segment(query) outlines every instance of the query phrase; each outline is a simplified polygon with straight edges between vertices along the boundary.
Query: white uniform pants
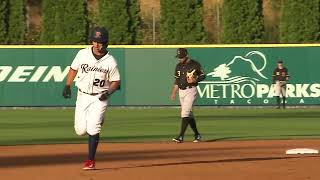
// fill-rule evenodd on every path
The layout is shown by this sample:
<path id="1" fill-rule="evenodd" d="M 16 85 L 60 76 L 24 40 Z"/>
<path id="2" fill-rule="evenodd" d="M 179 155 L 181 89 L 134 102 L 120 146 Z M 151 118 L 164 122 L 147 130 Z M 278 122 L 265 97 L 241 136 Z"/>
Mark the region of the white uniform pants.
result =
<path id="1" fill-rule="evenodd" d="M 195 99 L 196 101 L 197 93 L 197 89 L 196 87 L 192 87 L 184 90 L 179 89 L 179 93 L 181 108 L 181 116 L 182 118 L 187 117 L 193 117 L 192 110 Z"/>
<path id="2" fill-rule="evenodd" d="M 276 81 L 276 83 L 274 85 L 275 96 L 284 97 L 286 97 L 286 81 Z"/>
<path id="3" fill-rule="evenodd" d="M 104 114 L 106 110 L 107 106 L 107 101 L 101 101 L 98 99 L 101 95 L 97 95 L 95 96 L 86 94 L 79 91 L 78 92 L 75 113 L 75 120 L 74 124 L 75 132 L 79 135 L 87 135 L 85 134 L 94 135 L 100 133 L 101 129 L 104 119 Z"/>

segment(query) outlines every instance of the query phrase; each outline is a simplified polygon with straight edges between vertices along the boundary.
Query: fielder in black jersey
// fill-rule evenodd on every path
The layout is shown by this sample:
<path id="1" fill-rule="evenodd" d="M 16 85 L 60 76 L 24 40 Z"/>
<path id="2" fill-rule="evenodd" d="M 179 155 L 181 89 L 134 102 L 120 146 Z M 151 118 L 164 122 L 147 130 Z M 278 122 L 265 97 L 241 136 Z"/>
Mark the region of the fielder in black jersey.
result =
<path id="1" fill-rule="evenodd" d="M 177 49 L 177 53 L 176 57 L 178 58 L 179 62 L 176 66 L 175 71 L 175 81 L 172 90 L 171 99 L 175 101 L 177 92 L 179 92 L 179 96 L 181 107 L 181 115 L 182 121 L 180 135 L 172 140 L 179 143 L 183 143 L 184 134 L 188 125 L 191 127 L 195 135 L 193 142 L 201 142 L 201 136 L 197 128 L 195 119 L 193 115 L 192 110 L 193 104 L 196 99 L 197 95 L 197 90 L 196 86 L 197 86 L 199 82 L 205 79 L 205 75 L 203 70 L 198 62 L 188 57 L 188 51 L 184 48 Z"/>
<path id="2" fill-rule="evenodd" d="M 181 62 L 176 65 L 175 74 L 175 85 L 178 85 L 179 89 L 185 90 L 186 88 L 190 87 L 194 87 L 198 85 L 198 81 L 199 82 L 205 79 L 204 71 L 201 69 L 201 65 L 196 61 L 192 59 L 187 59 L 185 63 L 181 63 Z M 188 78 L 195 77 L 195 81 L 188 82 Z"/>
<path id="3" fill-rule="evenodd" d="M 284 108 L 285 108 L 286 94 L 286 87 L 287 81 L 288 81 L 290 76 L 289 75 L 288 70 L 287 68 L 283 66 L 283 61 L 278 61 L 277 66 L 274 71 L 272 77 L 273 83 L 274 85 L 275 95 L 277 102 L 277 109 L 280 109 L 281 100 L 280 97 L 282 97 L 283 107 Z"/>

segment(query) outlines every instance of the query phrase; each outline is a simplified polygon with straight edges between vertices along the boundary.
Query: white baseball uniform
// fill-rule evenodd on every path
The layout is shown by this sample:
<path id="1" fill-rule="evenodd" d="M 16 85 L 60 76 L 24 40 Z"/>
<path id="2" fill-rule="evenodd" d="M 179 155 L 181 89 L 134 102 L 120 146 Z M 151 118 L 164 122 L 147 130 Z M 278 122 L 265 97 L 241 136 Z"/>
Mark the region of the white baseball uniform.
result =
<path id="1" fill-rule="evenodd" d="M 109 52 L 104 56 L 98 60 L 93 55 L 91 47 L 80 50 L 71 64 L 71 68 L 78 71 L 76 77 L 76 85 L 78 89 L 78 93 L 77 97 L 75 113 L 75 125 L 74 123 L 75 130 L 78 135 L 87 135 L 85 134 L 94 135 L 100 133 L 101 129 L 104 119 L 104 114 L 106 110 L 108 104 L 107 100 L 105 101 L 100 101 L 101 94 L 109 89 L 111 82 L 116 81 L 120 81 L 120 76 L 116 60 L 114 58 Z"/>

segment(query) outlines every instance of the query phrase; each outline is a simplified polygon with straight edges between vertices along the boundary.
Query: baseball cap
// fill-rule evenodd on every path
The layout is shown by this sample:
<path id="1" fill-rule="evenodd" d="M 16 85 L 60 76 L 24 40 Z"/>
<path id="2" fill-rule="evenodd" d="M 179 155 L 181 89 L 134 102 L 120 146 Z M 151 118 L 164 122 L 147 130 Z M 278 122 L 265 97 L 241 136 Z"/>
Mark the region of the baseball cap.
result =
<path id="1" fill-rule="evenodd" d="M 96 27 L 92 29 L 92 32 L 90 36 L 90 41 L 92 41 L 105 44 L 108 43 L 108 32 L 106 28 L 102 27 Z"/>
<path id="2" fill-rule="evenodd" d="M 181 58 L 179 59 L 186 57 L 188 54 L 187 49 L 183 48 L 179 48 L 178 47 L 177 52 L 176 58 Z"/>

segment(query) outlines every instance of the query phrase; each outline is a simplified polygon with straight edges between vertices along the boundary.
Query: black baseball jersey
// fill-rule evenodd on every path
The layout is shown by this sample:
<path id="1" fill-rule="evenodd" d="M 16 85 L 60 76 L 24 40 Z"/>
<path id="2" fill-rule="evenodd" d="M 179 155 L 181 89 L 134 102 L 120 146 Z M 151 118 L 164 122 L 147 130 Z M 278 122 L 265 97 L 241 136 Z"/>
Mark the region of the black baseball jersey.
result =
<path id="1" fill-rule="evenodd" d="M 272 75 L 273 79 L 273 82 L 278 81 L 287 81 L 288 76 L 289 78 L 288 69 L 284 67 L 281 69 L 280 70 L 277 66 L 277 69 L 276 67 L 273 73 L 273 77 Z"/>
<path id="2" fill-rule="evenodd" d="M 197 61 L 190 59 L 185 63 L 179 63 L 176 65 L 175 72 L 175 84 L 181 89 L 185 89 L 188 87 L 197 86 L 198 84 L 198 82 L 202 81 L 205 79 L 205 75 L 203 70 L 201 67 L 200 63 L 197 62 Z M 193 74 L 197 81 L 196 83 L 190 84 L 187 81 L 187 75 Z"/>

